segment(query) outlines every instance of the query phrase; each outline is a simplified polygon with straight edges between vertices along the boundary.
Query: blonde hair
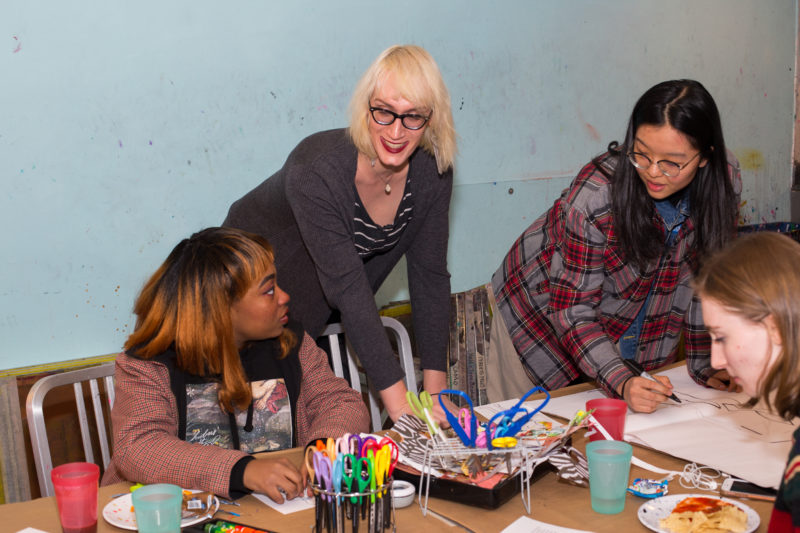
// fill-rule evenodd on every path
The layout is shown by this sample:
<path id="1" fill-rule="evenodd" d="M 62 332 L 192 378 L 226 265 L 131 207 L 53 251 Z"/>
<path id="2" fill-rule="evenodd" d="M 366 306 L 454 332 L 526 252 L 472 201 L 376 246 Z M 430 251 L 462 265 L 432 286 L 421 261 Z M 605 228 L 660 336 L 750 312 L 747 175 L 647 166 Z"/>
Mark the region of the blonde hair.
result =
<path id="1" fill-rule="evenodd" d="M 421 147 L 435 157 L 439 174 L 443 173 L 453 166 L 457 148 L 449 93 L 437 65 L 429 53 L 419 46 L 411 45 L 395 45 L 382 52 L 366 71 L 357 84 L 351 99 L 349 110 L 350 116 L 349 134 L 357 149 L 372 159 L 377 156 L 370 140 L 368 126 L 371 119 L 369 110 L 370 100 L 390 74 L 394 74 L 394 80 L 402 96 L 416 106 L 429 109 L 430 118 L 424 130 L 421 142 Z"/>
<path id="2" fill-rule="evenodd" d="M 780 354 L 762 381 L 758 395 L 765 400 L 768 407 L 774 405 L 775 412 L 788 419 L 800 414 L 800 244 L 788 237 L 774 232 L 760 232 L 738 238 L 730 245 L 709 258 L 692 284 L 700 298 L 713 300 L 729 311 L 757 324 L 772 316 L 782 344 Z M 774 401 L 771 395 L 775 390 Z"/>
<path id="3" fill-rule="evenodd" d="M 239 349 L 235 343 L 230 311 L 231 305 L 242 297 L 254 283 L 258 283 L 274 264 L 272 248 L 263 237 L 232 228 L 207 228 L 180 242 L 145 284 L 133 307 L 137 318 L 135 329 L 125 343 L 125 349 L 144 359 L 153 358 L 173 346 L 177 355 L 177 367 L 191 374 L 202 376 L 219 376 L 218 399 L 223 409 L 232 413 L 234 405 L 244 410 L 252 401 L 252 393 L 241 364 Z M 296 342 L 295 334 L 285 328 L 280 337 L 281 358 L 285 357 Z"/>

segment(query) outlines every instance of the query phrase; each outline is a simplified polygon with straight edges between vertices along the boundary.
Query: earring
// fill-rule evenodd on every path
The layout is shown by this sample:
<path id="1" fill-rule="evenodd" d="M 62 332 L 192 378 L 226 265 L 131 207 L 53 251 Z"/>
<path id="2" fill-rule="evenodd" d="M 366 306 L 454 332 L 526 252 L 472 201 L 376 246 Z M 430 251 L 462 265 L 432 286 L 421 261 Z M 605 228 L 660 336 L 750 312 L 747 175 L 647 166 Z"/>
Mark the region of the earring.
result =
<path id="1" fill-rule="evenodd" d="M 375 158 L 372 158 L 371 161 L 371 167 L 373 167 L 374 169 L 376 160 Z"/>

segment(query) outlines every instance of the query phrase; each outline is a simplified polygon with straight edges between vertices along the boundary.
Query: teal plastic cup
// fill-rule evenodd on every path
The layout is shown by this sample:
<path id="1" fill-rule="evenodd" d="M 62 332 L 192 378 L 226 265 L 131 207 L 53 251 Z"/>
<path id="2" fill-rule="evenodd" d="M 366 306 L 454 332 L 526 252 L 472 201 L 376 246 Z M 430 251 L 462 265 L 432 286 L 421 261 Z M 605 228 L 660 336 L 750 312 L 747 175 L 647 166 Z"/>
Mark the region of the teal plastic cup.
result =
<path id="1" fill-rule="evenodd" d="M 154 484 L 144 486 L 137 489 L 132 493 L 132 500 L 137 524 L 137 528 L 140 533 L 180 533 L 183 495 L 180 487 L 169 484 Z"/>
<path id="2" fill-rule="evenodd" d="M 632 446 L 624 441 L 603 440 L 586 443 L 586 455 L 588 460 L 591 507 L 596 512 L 604 514 L 616 514 L 623 511 L 626 497 L 626 490 L 628 486 L 632 453 Z"/>

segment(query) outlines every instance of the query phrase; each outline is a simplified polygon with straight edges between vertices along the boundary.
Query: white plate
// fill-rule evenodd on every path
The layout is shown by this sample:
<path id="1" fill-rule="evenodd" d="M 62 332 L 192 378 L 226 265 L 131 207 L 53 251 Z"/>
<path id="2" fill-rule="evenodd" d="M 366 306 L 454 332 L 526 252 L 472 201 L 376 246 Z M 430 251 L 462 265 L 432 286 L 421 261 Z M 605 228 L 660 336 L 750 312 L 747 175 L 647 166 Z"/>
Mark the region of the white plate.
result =
<path id="1" fill-rule="evenodd" d="M 138 530 L 134 513 L 132 510 L 132 495 L 129 493 L 112 500 L 104 507 L 102 515 L 105 520 L 112 525 L 124 529 L 135 531 Z M 181 528 L 186 527 L 210 518 L 219 508 L 220 503 L 216 496 L 213 496 L 212 507 L 208 513 L 200 516 L 192 516 L 188 518 L 183 518 L 181 522 Z M 201 491 L 192 490 L 193 493 Z"/>
<path id="2" fill-rule="evenodd" d="M 659 521 L 667 517 L 678 503 L 685 498 L 692 497 L 715 498 L 735 505 L 747 514 L 747 521 L 745 533 L 752 533 L 757 529 L 760 523 L 760 517 L 752 508 L 738 501 L 732 499 L 706 494 L 673 494 L 650 500 L 642 504 L 638 510 L 638 517 L 641 523 L 649 529 L 658 533 L 671 533 L 670 531 L 660 528 Z"/>

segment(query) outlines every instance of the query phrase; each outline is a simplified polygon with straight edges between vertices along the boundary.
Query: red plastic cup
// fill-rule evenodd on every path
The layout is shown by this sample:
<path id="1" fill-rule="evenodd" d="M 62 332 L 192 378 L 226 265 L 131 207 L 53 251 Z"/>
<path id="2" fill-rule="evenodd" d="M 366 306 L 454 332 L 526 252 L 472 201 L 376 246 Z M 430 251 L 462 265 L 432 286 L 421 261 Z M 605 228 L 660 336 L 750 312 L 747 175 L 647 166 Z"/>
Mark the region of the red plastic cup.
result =
<path id="1" fill-rule="evenodd" d="M 97 519 L 99 466 L 92 463 L 76 462 L 61 465 L 52 469 L 51 473 L 61 525 L 63 533 L 97 533 Z"/>
<path id="2" fill-rule="evenodd" d="M 623 440 L 627 407 L 626 402 L 622 400 L 609 398 L 599 398 L 590 400 L 586 402 L 586 411 L 594 409 L 592 415 L 603 428 L 612 436 L 613 440 Z M 590 441 L 604 440 L 605 438 L 599 430 L 594 429 L 588 435 Z"/>

